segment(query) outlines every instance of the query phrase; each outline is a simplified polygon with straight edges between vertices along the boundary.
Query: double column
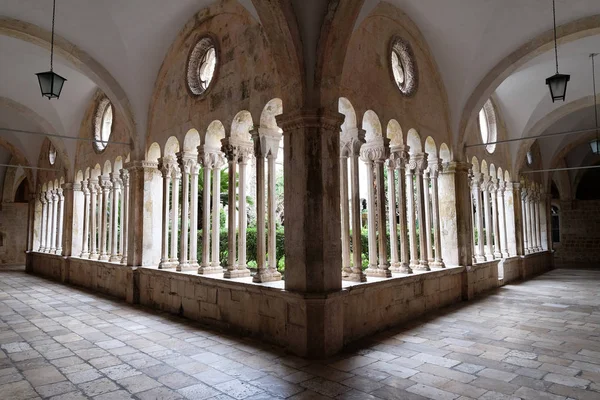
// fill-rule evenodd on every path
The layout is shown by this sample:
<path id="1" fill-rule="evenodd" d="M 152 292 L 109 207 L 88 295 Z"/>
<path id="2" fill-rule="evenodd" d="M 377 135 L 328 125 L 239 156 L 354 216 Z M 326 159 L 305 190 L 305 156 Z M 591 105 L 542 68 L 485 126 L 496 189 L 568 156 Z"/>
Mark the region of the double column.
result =
<path id="1" fill-rule="evenodd" d="M 427 249 L 429 245 L 429 234 L 426 229 L 424 187 L 423 173 L 427 166 L 427 159 L 428 155 L 425 153 L 410 154 L 406 177 L 407 181 L 407 195 L 409 199 L 408 203 L 409 223 L 411 231 L 411 263 L 410 267 L 417 270 L 426 271 L 430 271 L 427 255 Z M 416 233 L 417 223 L 419 230 L 418 250 L 417 251 Z M 416 224 L 413 218 L 416 211 Z M 410 220 L 412 215 L 413 221 L 412 225 Z"/>
<path id="2" fill-rule="evenodd" d="M 428 160 L 428 167 L 431 183 L 431 209 L 432 211 L 431 218 L 433 225 L 434 257 L 430 264 L 431 267 L 440 268 L 446 268 L 442 257 L 441 246 L 441 232 L 439 210 L 439 201 L 438 184 L 439 174 L 442 168 L 441 159 L 435 159 Z"/>
<path id="3" fill-rule="evenodd" d="M 99 207 L 100 227 L 100 248 L 99 261 L 105 261 L 109 260 L 108 245 L 108 232 L 109 226 L 108 222 L 109 212 L 109 208 L 110 194 L 112 186 L 112 182 L 108 176 L 100 176 L 101 198 L 101 206 Z"/>
<path id="4" fill-rule="evenodd" d="M 500 234 L 498 204 L 498 198 L 497 194 L 498 190 L 498 180 L 492 177 L 491 182 L 490 188 L 492 211 L 492 218 L 493 236 L 494 250 L 493 255 L 495 259 L 502 259 L 502 253 L 500 241 Z"/>
<path id="5" fill-rule="evenodd" d="M 229 168 L 228 207 L 228 254 L 227 269 L 224 274 L 224 278 L 234 278 L 250 276 L 250 272 L 246 264 L 246 222 L 247 218 L 246 209 L 246 194 L 245 181 L 247 164 L 252 154 L 252 143 L 243 140 L 236 137 L 230 137 L 222 140 L 224 152 L 228 161 Z M 238 245 L 236 250 L 236 197 L 238 206 Z M 239 165 L 239 187 L 238 185 L 237 168 Z"/>
<path id="6" fill-rule="evenodd" d="M 159 160 L 159 168 L 162 174 L 163 190 L 162 219 L 161 260 L 158 269 L 165 269 L 174 267 L 177 260 L 176 248 L 177 238 L 178 194 L 179 188 L 177 183 L 177 196 L 175 196 L 175 182 L 178 178 L 179 172 L 174 159 L 170 157 L 164 157 Z M 171 235 L 168 234 L 171 229 Z"/>
<path id="7" fill-rule="evenodd" d="M 275 161 L 276 161 L 282 136 L 277 130 L 262 127 L 252 132 L 254 143 L 254 154 L 256 158 L 257 199 L 257 273 L 252 280 L 257 283 L 281 280 L 281 275 L 277 270 L 276 237 L 276 201 L 275 197 L 276 171 Z M 265 158 L 267 162 L 267 219 L 265 215 Z M 268 248 L 265 240 L 265 218 L 268 222 L 267 240 Z M 268 253 L 268 264 L 266 259 Z"/>
<path id="8" fill-rule="evenodd" d="M 342 243 L 342 280 L 361 282 L 366 281 L 366 277 L 362 270 L 361 216 L 361 210 L 359 184 L 359 162 L 360 150 L 364 143 L 365 132 L 357 128 L 342 132 L 340 143 L 340 184 Z M 350 179 L 348 179 L 348 163 L 350 163 Z M 352 234 L 352 245 L 350 241 L 350 234 Z"/>
<path id="9" fill-rule="evenodd" d="M 386 206 L 384 172 L 384 164 L 389 154 L 389 139 L 378 136 L 368 141 L 361 147 L 360 154 L 361 158 L 365 163 L 367 167 L 368 203 L 368 232 L 369 254 L 369 265 L 366 271 L 366 276 L 385 277 L 391 277 L 390 265 L 387 260 L 386 237 Z"/>
<path id="10" fill-rule="evenodd" d="M 177 271 L 193 270 L 197 270 L 199 267 L 197 260 L 197 228 L 198 208 L 197 197 L 199 165 L 197 161 L 198 157 L 197 153 L 178 153 L 177 156 L 182 179 L 181 217 L 180 222 L 180 260 L 176 267 Z"/>
<path id="11" fill-rule="evenodd" d="M 56 220 L 56 229 L 55 248 L 56 246 L 55 254 L 62 255 L 63 232 L 64 224 L 64 199 L 65 201 L 63 190 L 61 187 L 56 190 L 57 201 Z"/>
<path id="12" fill-rule="evenodd" d="M 498 184 L 497 191 L 498 212 L 499 224 L 499 245 L 502 257 L 506 258 L 510 257 L 510 254 L 508 248 L 507 221 L 507 217 L 505 201 L 505 193 L 508 191 L 506 182 L 501 180 Z"/>
<path id="13" fill-rule="evenodd" d="M 121 196 L 122 184 L 119 173 L 115 172 L 110 174 L 112 194 L 111 193 L 110 210 L 110 244 L 109 242 L 110 253 L 109 262 L 121 262 L 121 256 L 119 253 L 119 244 L 118 240 L 119 234 L 119 205 Z"/>
<path id="14" fill-rule="evenodd" d="M 490 177 L 488 175 L 484 175 L 483 178 L 482 188 L 483 196 L 483 209 L 485 220 L 485 257 L 488 262 L 494 259 L 494 252 L 492 238 L 493 227 L 491 209 L 491 203 L 490 194 L 493 190 L 493 184 Z"/>
<path id="15" fill-rule="evenodd" d="M 124 168 L 120 170 L 120 176 L 122 184 L 122 193 L 121 216 L 121 233 L 119 239 L 120 243 L 119 247 L 121 251 L 121 258 L 120 263 L 126 265 L 127 263 L 128 241 L 129 217 L 129 189 L 130 183 L 129 176 L 130 178 L 129 171 Z"/>
<path id="16" fill-rule="evenodd" d="M 475 231 L 477 235 L 477 243 L 474 247 L 474 256 L 475 262 L 483 262 L 486 260 L 485 256 L 484 245 L 483 214 L 481 195 L 482 175 L 478 172 L 473 172 L 471 189 L 475 215 L 474 218 Z"/>
<path id="17" fill-rule="evenodd" d="M 390 237 L 391 257 L 391 263 L 390 270 L 397 273 L 410 274 L 413 272 L 409 265 L 409 255 L 407 229 L 406 186 L 405 167 L 409 158 L 407 148 L 402 145 L 392 145 L 390 156 L 388 163 L 388 181 Z M 399 239 L 400 252 L 398 256 L 398 240 Z M 398 180 L 396 185 L 396 175 Z"/>
<path id="18" fill-rule="evenodd" d="M 48 202 L 46 192 L 40 192 L 40 201 L 42 205 L 42 209 L 40 229 L 40 245 L 38 251 L 41 252 L 46 252 L 47 248 L 47 235 L 48 213 Z"/>

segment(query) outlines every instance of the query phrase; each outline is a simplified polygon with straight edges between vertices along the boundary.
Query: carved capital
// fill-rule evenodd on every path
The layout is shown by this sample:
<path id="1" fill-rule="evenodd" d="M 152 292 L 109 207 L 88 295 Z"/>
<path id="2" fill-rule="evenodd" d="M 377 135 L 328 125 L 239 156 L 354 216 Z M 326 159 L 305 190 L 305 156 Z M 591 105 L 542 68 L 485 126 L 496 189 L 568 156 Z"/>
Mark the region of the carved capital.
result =
<path id="1" fill-rule="evenodd" d="M 120 176 L 123 183 L 124 187 L 128 187 L 129 185 L 129 177 L 130 179 L 129 171 L 126 169 L 124 168 L 120 170 Z"/>
<path id="2" fill-rule="evenodd" d="M 305 129 L 313 128 L 324 129 L 336 134 L 339 132 L 344 119 L 344 116 L 338 112 L 326 109 L 302 109 L 290 113 L 286 113 L 276 116 L 277 123 L 283 130 L 285 135 L 297 131 L 301 131 Z"/>

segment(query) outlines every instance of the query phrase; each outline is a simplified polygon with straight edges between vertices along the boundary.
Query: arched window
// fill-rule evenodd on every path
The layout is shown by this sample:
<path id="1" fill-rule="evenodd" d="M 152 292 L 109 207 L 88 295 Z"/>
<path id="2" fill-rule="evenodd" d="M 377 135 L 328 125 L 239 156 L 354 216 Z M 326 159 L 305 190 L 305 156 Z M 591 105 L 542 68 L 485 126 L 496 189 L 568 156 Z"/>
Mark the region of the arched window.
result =
<path id="1" fill-rule="evenodd" d="M 50 144 L 48 155 L 48 158 L 50 165 L 54 165 L 56 160 L 56 150 L 52 144 Z"/>
<path id="2" fill-rule="evenodd" d="M 496 118 L 492 102 L 488 99 L 480 111 L 478 120 L 480 133 L 482 141 L 484 144 L 496 142 L 497 138 Z M 490 144 L 485 148 L 489 153 L 493 153 L 495 150 L 496 144 Z"/>
<path id="3" fill-rule="evenodd" d="M 526 155 L 526 157 L 527 165 L 530 166 L 533 164 L 533 155 L 531 151 L 532 150 L 529 150 Z"/>
<path id="4" fill-rule="evenodd" d="M 96 114 L 94 130 L 94 137 L 95 141 L 93 143 L 95 150 L 99 152 L 103 151 L 107 147 L 110 136 L 112 132 L 113 118 L 113 110 L 110 102 L 106 97 L 100 101 Z"/>
<path id="5" fill-rule="evenodd" d="M 560 242 L 560 229 L 559 208 L 556 206 L 552 206 L 551 209 L 551 222 L 552 242 L 556 243 Z"/>

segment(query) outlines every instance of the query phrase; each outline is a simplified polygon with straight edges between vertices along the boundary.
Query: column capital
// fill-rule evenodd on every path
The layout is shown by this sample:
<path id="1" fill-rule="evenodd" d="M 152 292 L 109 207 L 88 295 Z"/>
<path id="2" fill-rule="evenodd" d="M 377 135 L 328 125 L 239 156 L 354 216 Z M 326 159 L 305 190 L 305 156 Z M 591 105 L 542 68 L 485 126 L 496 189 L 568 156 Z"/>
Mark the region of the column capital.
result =
<path id="1" fill-rule="evenodd" d="M 120 171 L 120 177 L 125 187 L 129 186 L 129 178 L 130 178 L 128 169 L 122 168 Z"/>
<path id="2" fill-rule="evenodd" d="M 199 155 L 199 160 L 202 165 L 206 168 L 213 169 L 219 169 L 227 163 L 224 155 L 220 149 L 204 146 Z"/>
<path id="3" fill-rule="evenodd" d="M 221 140 L 222 144 L 222 150 L 229 161 L 236 161 L 240 163 L 246 163 L 252 157 L 253 151 L 253 143 L 236 137 L 229 137 Z"/>
<path id="4" fill-rule="evenodd" d="M 472 170 L 472 164 L 467 162 L 455 161 L 452 161 L 441 164 L 443 168 L 441 172 L 443 174 L 445 174 L 467 173 Z"/>
<path id="5" fill-rule="evenodd" d="M 363 161 L 368 162 L 382 162 L 386 160 L 389 156 L 389 146 L 385 144 L 389 144 L 389 139 L 385 139 L 381 138 L 383 140 L 377 140 L 363 144 L 360 150 L 360 157 Z"/>
<path id="6" fill-rule="evenodd" d="M 405 165 L 409 159 L 409 155 L 408 151 L 410 146 L 398 145 L 391 145 L 390 150 L 389 161 L 392 166 L 397 169 L 404 169 Z"/>
<path id="7" fill-rule="evenodd" d="M 432 178 L 437 178 L 437 177 L 442 170 L 443 167 L 441 159 L 437 158 L 430 158 L 432 159 L 428 159 L 428 166 L 427 168 Z"/>
<path id="8" fill-rule="evenodd" d="M 258 129 L 254 129 L 250 131 L 254 144 L 254 155 L 257 156 L 267 157 L 270 155 L 276 158 L 279 150 L 279 146 L 283 133 L 277 129 L 260 127 Z"/>
<path id="9" fill-rule="evenodd" d="M 423 172 L 427 168 L 428 162 L 427 163 L 428 157 L 428 153 L 418 153 L 416 154 L 411 154 L 409 160 L 407 164 L 407 168 L 414 171 L 418 173 Z"/>
<path id="10" fill-rule="evenodd" d="M 63 189 L 59 187 L 55 191 L 56 195 L 59 199 L 63 198 Z"/>
<path id="11" fill-rule="evenodd" d="M 107 191 L 112 187 L 112 183 L 110 177 L 108 176 L 101 175 L 99 178 L 99 184 L 102 189 L 106 191 Z"/>
<path id="12" fill-rule="evenodd" d="M 62 190 L 65 191 L 74 190 L 74 187 L 76 184 L 70 182 L 66 182 L 61 185 Z"/>
<path id="13" fill-rule="evenodd" d="M 365 143 L 365 130 L 358 128 L 351 128 L 342 130 L 340 140 L 340 158 L 347 158 L 351 156 L 359 156 L 361 148 Z"/>
<path id="14" fill-rule="evenodd" d="M 184 152 L 179 152 L 175 155 L 177 155 L 177 163 L 178 163 L 182 173 L 191 174 L 193 168 L 198 162 L 198 154 L 194 153 Z"/>
<path id="15" fill-rule="evenodd" d="M 41 192 L 39 195 L 40 202 L 43 204 L 47 204 L 47 193 L 45 192 Z"/>
<path id="16" fill-rule="evenodd" d="M 126 169 L 130 172 L 132 171 L 136 171 L 157 170 L 159 165 L 159 162 L 141 160 L 136 160 L 138 161 L 132 161 L 124 164 L 124 169 Z"/>
<path id="17" fill-rule="evenodd" d="M 276 116 L 277 123 L 283 130 L 285 134 L 289 134 L 292 132 L 309 128 L 320 128 L 331 131 L 339 132 L 344 119 L 343 114 L 329 109 L 320 108 L 318 109 L 302 109 Z"/>

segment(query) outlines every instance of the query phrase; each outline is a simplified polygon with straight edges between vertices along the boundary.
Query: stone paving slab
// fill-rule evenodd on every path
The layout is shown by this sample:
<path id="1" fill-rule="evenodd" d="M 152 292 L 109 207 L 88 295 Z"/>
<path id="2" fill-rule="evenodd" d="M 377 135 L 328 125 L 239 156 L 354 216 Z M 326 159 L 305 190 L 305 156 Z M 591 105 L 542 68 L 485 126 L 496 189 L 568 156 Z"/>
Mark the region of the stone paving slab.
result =
<path id="1" fill-rule="evenodd" d="M 526 282 L 505 286 L 475 301 L 456 305 L 397 328 L 373 336 L 327 360 L 304 360 L 287 354 L 280 348 L 211 330 L 191 321 L 118 301 L 29 275 L 17 270 L 0 271 L 0 398 L 13 400 L 45 398 L 59 400 L 179 399 L 242 400 L 287 399 L 302 400 L 336 399 L 491 400 L 520 399 L 584 400 L 600 398 L 600 271 L 582 270 L 555 270 Z"/>

